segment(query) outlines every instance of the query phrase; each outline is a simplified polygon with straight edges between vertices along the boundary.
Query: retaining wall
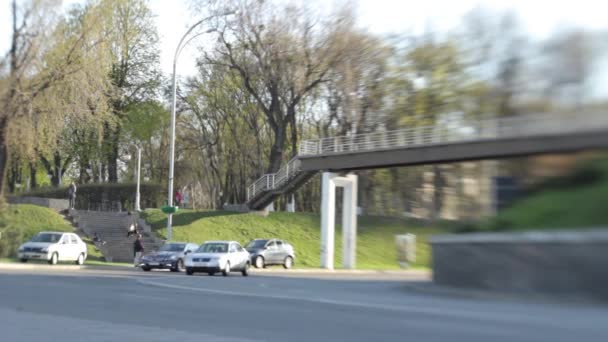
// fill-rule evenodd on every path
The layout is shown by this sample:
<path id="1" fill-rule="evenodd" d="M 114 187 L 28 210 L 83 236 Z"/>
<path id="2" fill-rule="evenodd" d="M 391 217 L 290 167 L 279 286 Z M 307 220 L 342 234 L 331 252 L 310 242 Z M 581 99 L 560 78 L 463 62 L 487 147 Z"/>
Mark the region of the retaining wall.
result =
<path id="1" fill-rule="evenodd" d="M 593 297 L 608 300 L 608 228 L 582 231 L 565 231 L 510 233 L 482 233 L 438 236 L 431 238 L 433 265 L 433 281 L 439 285 L 496 290 L 511 292 L 540 292 L 561 295 Z"/>
<path id="2" fill-rule="evenodd" d="M 49 208 L 60 211 L 63 210 L 68 209 L 69 205 L 69 200 L 65 199 L 44 198 L 38 197 L 28 197 L 12 196 L 8 196 L 8 202 L 12 204 L 30 204 Z"/>

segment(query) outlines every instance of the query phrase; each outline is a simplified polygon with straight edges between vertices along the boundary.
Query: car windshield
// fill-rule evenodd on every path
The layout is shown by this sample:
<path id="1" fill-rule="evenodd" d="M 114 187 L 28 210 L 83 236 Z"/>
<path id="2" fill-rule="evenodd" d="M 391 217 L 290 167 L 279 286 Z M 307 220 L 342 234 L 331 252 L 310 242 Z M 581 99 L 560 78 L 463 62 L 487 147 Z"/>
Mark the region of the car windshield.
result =
<path id="1" fill-rule="evenodd" d="M 163 245 L 159 250 L 159 251 L 172 252 L 180 252 L 184 250 L 185 246 L 185 244 L 165 244 L 167 245 Z"/>
<path id="2" fill-rule="evenodd" d="M 259 249 L 264 247 L 268 241 L 269 240 L 252 240 L 247 244 L 245 248 L 248 249 Z"/>
<path id="3" fill-rule="evenodd" d="M 197 252 L 210 253 L 227 253 L 228 249 L 228 244 L 226 243 L 205 243 L 199 248 Z"/>
<path id="4" fill-rule="evenodd" d="M 31 241 L 34 242 L 53 243 L 57 243 L 61 238 L 62 234 L 50 233 L 40 233 L 32 238 Z"/>

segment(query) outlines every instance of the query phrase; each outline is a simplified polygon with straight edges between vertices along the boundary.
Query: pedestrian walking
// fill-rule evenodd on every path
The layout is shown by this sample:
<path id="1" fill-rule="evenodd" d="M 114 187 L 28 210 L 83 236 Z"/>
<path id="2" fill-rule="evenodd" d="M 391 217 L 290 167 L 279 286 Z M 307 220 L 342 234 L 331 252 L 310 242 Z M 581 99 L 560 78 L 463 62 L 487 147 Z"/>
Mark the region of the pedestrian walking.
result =
<path id="1" fill-rule="evenodd" d="M 74 182 L 71 182 L 71 183 L 68 188 L 69 208 L 70 209 L 74 209 L 75 205 L 75 203 L 77 188 Z"/>
<path id="2" fill-rule="evenodd" d="M 175 193 L 175 205 L 179 207 L 181 206 L 181 204 L 183 197 L 180 191 L 178 190 L 176 190 Z"/>
<path id="3" fill-rule="evenodd" d="M 140 261 L 144 251 L 144 246 L 142 240 L 141 241 L 142 235 L 138 234 L 136 239 L 134 243 L 134 267 L 138 267 L 140 263 Z"/>

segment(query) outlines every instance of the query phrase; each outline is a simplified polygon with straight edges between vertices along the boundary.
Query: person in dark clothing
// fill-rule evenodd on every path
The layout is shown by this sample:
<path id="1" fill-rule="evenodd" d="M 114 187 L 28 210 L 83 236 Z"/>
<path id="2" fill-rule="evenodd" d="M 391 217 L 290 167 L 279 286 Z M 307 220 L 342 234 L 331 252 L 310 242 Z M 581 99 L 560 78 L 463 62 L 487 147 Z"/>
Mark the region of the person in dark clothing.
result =
<path id="1" fill-rule="evenodd" d="M 102 240 L 99 236 L 97 232 L 94 232 L 93 238 L 93 242 L 97 244 L 98 243 L 102 245 L 105 245 L 106 243 L 106 241 Z"/>
<path id="2" fill-rule="evenodd" d="M 70 186 L 68 188 L 69 205 L 69 209 L 74 209 L 75 205 L 75 203 L 77 188 L 74 182 L 71 182 Z"/>
<path id="3" fill-rule="evenodd" d="M 139 266 L 141 258 L 143 254 L 144 250 L 144 248 L 142 240 L 141 241 L 142 235 L 140 234 L 136 236 L 138 237 L 137 238 L 134 243 L 134 266 L 137 267 Z"/>

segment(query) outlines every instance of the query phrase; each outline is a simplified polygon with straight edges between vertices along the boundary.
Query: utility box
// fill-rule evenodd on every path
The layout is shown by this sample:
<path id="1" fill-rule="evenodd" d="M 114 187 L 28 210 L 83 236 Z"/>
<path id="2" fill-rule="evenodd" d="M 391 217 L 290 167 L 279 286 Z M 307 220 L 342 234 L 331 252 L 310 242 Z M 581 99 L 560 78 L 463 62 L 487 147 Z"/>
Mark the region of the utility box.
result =
<path id="1" fill-rule="evenodd" d="M 413 234 L 403 234 L 401 235 L 396 235 L 395 238 L 397 249 L 397 254 L 399 265 L 403 268 L 407 268 L 416 261 L 416 236 Z"/>

